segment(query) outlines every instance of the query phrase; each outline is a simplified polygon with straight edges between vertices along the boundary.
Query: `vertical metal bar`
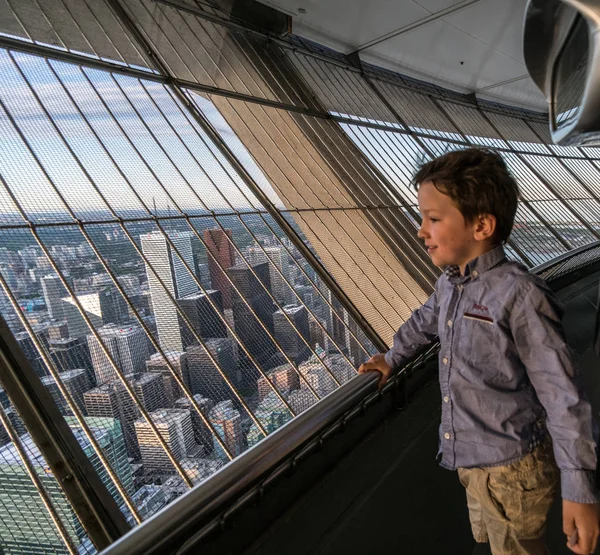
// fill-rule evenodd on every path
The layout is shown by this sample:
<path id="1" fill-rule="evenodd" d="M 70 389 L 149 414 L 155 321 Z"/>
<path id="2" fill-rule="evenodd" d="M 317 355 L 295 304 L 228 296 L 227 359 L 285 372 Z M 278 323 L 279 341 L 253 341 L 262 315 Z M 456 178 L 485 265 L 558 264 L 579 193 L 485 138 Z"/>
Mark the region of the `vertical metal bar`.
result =
<path id="1" fill-rule="evenodd" d="M 16 299 L 2 275 L 0 273 L 0 285 L 7 296 L 12 306 L 26 330 L 38 352 L 49 370 L 57 385 L 62 395 L 65 399 L 95 452 L 134 518 L 138 523 L 141 522 L 141 518 L 136 507 L 111 467 L 109 462 L 91 430 L 87 424 L 84 416 L 75 401 L 74 401 L 70 392 L 64 385 L 60 377 L 60 374 L 40 342 L 31 325 L 20 309 Z M 0 177 L 0 182 L 4 181 Z"/>
<path id="2" fill-rule="evenodd" d="M 120 0 L 107 0 L 117 15 L 123 22 L 125 26 L 139 42 L 159 69 L 166 77 L 174 92 L 196 121 L 219 149 L 221 153 L 236 170 L 253 193 L 311 265 L 353 318 L 363 329 L 373 344 L 381 351 L 387 351 L 387 346 L 325 268 L 312 252 L 304 243 L 293 228 L 278 211 L 271 201 L 258 185 L 205 117 L 187 97 L 182 90 L 180 85 L 157 54 L 153 45 L 144 37 L 121 4 Z"/>
<path id="3" fill-rule="evenodd" d="M 130 529 L 124 516 L 106 487 L 103 483 L 64 419 L 49 393 L 20 349 L 4 319 L 0 315 L 0 366 L 3 387 L 62 488 L 90 539 L 99 550 L 107 547 Z"/>
<path id="4" fill-rule="evenodd" d="M 7 416 L 1 404 L 0 405 L 0 423 L 7 432 L 10 439 L 14 445 L 20 457 L 28 475 L 35 487 L 52 521 L 58 532 L 60 537 L 65 544 L 68 550 L 71 555 L 77 555 L 78 551 L 55 508 L 53 503 L 37 473 L 21 441 L 10 420 Z M 29 525 L 33 527 L 38 526 L 38 522 L 30 522 Z M 0 361 L 0 368 L 2 363 Z"/>

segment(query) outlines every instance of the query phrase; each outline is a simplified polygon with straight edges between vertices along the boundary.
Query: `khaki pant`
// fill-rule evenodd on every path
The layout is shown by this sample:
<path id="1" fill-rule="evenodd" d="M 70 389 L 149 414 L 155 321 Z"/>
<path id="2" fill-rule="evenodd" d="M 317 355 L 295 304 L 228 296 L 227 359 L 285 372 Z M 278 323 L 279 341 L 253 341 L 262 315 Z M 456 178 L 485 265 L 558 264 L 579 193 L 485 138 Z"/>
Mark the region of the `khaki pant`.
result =
<path id="1" fill-rule="evenodd" d="M 547 514 L 553 502 L 559 481 L 559 472 L 554 460 L 551 441 L 547 439 L 530 453 L 515 463 L 505 466 L 485 468 L 458 468 L 459 478 L 466 490 L 470 521 L 476 542 L 484 543 L 489 542 L 493 555 L 544 555 L 549 553 L 545 540 Z"/>

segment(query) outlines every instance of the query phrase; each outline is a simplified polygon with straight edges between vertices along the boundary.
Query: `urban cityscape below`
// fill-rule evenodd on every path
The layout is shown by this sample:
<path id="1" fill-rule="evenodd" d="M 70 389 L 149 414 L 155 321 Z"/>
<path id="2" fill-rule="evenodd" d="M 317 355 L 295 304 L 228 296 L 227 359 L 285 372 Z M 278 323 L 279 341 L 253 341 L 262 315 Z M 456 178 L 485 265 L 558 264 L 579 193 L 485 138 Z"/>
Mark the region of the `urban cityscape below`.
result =
<path id="1" fill-rule="evenodd" d="M 253 445 L 353 377 L 357 366 L 374 352 L 367 338 L 286 237 L 281 239 L 251 221 L 254 238 L 250 241 L 241 228 L 200 228 L 184 232 L 176 225 L 161 232 L 148 223 L 125 230 L 111 224 L 93 230 L 94 245 L 105 257 L 102 263 L 88 242 L 77 243 L 74 233 L 48 235 L 43 248 L 24 235 L 10 237 L 10 247 L 0 247 L 0 275 L 9 295 L 2 293 L 0 310 L 20 346 L 67 421 L 86 454 L 131 521 L 132 516 L 76 416 L 78 411 L 142 519 L 151 515 Z M 2 547 L 6 553 L 55 552 L 66 552 L 6 430 L 0 436 L 0 527 L 19 528 L 13 508 L 27 500 L 29 514 L 34 514 L 37 526 L 28 525 L 27 542 L 10 543 L 14 534 L 0 534 Z M 45 462 L 4 392 L 0 392 L 2 407 L 41 478 L 66 515 L 71 536 L 79 539 L 82 552 L 92 548 Z M 14 490 L 3 486 L 17 480 L 22 485 Z M 19 319 L 12 306 L 16 303 L 22 315 Z"/>

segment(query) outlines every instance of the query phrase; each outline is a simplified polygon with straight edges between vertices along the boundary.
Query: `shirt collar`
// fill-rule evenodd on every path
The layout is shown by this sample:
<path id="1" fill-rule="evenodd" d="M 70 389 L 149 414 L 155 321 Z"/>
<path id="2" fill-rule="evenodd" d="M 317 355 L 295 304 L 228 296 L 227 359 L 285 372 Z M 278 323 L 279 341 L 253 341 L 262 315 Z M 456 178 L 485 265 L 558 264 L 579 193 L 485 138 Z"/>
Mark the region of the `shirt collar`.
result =
<path id="1" fill-rule="evenodd" d="M 470 261 L 465 268 L 465 274 L 461 275 L 459 265 L 450 265 L 445 270 L 445 274 L 448 280 L 452 282 L 464 282 L 471 279 L 475 279 L 485 272 L 496 266 L 501 262 L 506 259 L 506 255 L 502 245 L 498 245 L 491 250 Z"/>

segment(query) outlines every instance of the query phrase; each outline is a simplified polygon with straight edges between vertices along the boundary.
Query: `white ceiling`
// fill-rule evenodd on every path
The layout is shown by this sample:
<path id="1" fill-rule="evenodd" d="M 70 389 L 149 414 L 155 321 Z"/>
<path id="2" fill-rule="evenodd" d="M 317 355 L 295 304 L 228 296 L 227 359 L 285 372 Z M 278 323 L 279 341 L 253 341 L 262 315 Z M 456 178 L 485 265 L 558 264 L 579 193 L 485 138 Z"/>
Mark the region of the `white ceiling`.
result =
<path id="1" fill-rule="evenodd" d="M 362 60 L 465 93 L 476 93 L 478 97 L 533 109 L 547 111 L 546 101 L 529 77 L 523 61 L 521 39 L 523 16 L 527 0 L 259 0 L 293 16 L 293 33 L 347 54 L 359 49 Z"/>

